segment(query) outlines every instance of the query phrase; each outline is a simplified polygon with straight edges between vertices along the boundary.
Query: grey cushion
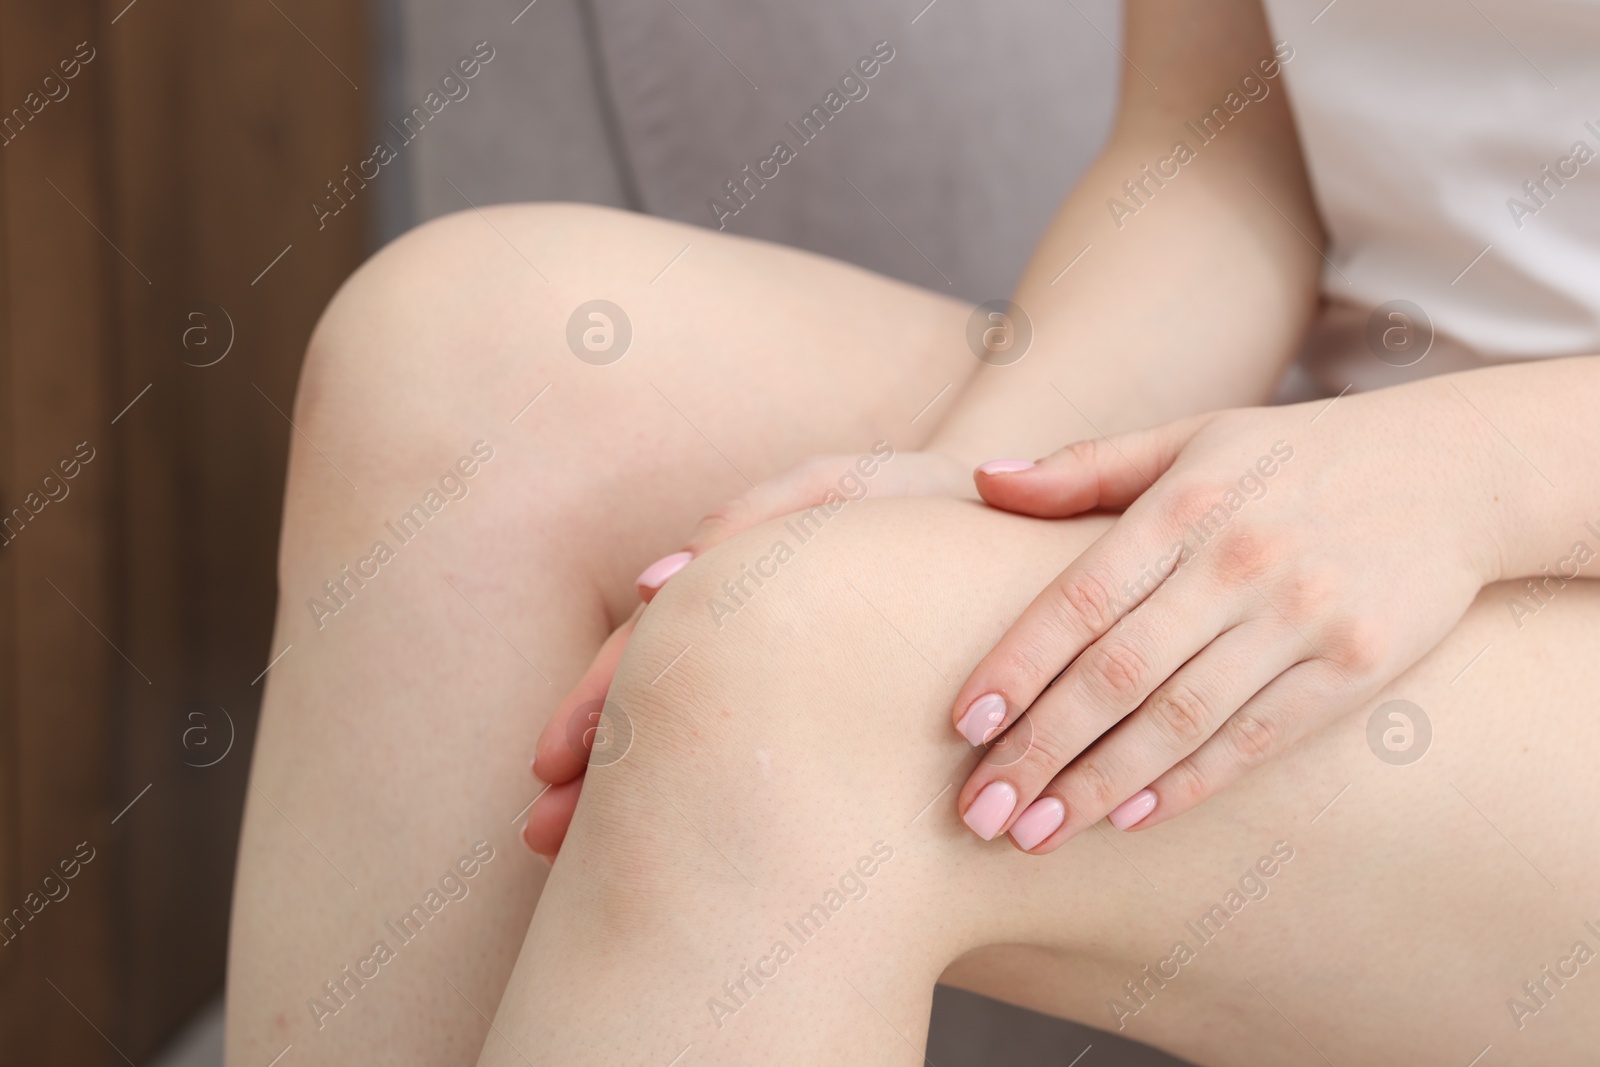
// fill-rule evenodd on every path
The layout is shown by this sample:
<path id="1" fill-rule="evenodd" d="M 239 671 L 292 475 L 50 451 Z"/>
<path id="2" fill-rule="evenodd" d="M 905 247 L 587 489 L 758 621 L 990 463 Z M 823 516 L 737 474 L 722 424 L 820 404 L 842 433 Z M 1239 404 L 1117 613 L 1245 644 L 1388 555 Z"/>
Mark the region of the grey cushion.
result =
<path id="1" fill-rule="evenodd" d="M 469 99 L 440 117 L 414 145 L 416 216 L 422 219 L 465 206 L 446 176 L 476 203 L 534 199 L 573 199 L 624 206 L 715 227 L 707 201 L 784 139 L 798 155 L 727 224 L 728 231 L 800 246 L 977 301 L 1008 294 L 1044 225 L 1107 134 L 1114 109 L 1121 7 L 1110 0 L 993 0 L 981 5 L 955 0 L 797 4 L 765 0 L 540 0 L 511 26 L 518 4 L 499 0 L 405 0 L 408 75 L 416 95 L 476 39 L 488 39 L 497 51 Z M 882 39 L 895 55 L 808 145 L 788 130 Z"/>
<path id="2" fill-rule="evenodd" d="M 399 0 L 401 63 L 379 109 L 381 114 L 404 114 L 478 41 L 488 41 L 496 53 L 475 80 L 468 98 L 446 108 L 407 149 L 404 158 L 410 169 L 412 202 L 400 223 L 409 225 L 475 204 L 528 200 L 574 200 L 626 207 L 627 198 L 613 160 L 596 73 L 590 62 L 583 7 L 577 0 L 539 0 L 513 23 L 523 0 L 512 6 L 510 0 Z"/>

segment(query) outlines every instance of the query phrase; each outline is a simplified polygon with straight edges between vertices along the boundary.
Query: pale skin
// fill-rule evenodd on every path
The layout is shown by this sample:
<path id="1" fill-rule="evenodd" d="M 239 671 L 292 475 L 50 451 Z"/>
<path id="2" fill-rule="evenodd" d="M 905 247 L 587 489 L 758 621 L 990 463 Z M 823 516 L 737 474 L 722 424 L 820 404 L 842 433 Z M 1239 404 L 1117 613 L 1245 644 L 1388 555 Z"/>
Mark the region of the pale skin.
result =
<path id="1" fill-rule="evenodd" d="M 1365 525 L 1315 543 L 1353 544 L 1373 597 L 1278 606 L 1329 657 L 1350 651 L 1311 626 L 1378 607 L 1403 640 L 1369 637 L 1385 654 L 1338 661 L 1349 686 L 1184 796 L 1160 778 L 1226 736 L 1233 707 L 1189 750 L 1127 757 L 1125 770 L 1096 813 L 1035 749 L 1112 746 L 1148 712 L 1074 698 L 1075 714 L 1039 726 L 1023 760 L 977 757 L 953 724 L 984 687 L 1043 685 L 1027 672 L 985 674 L 1039 614 L 1028 604 L 1061 575 L 1169 540 L 1151 510 L 1169 497 L 1116 486 L 1116 464 L 1090 465 L 1122 517 L 1034 518 L 965 500 L 877 498 L 971 488 L 948 471 L 1262 402 L 1313 310 L 1317 254 L 1240 179 L 1246 175 L 1308 234 L 1319 232 L 1279 94 L 1114 242 L 1095 269 L 1048 283 L 1102 222 L 1104 190 L 1168 148 L 1175 116 L 1272 52 L 1252 4 L 1185 25 L 1186 5 L 1133 5 L 1127 51 L 1163 88 L 1148 98 L 1131 82 L 1114 141 L 1046 236 L 1016 297 L 1036 322 L 1035 350 L 1014 367 L 982 369 L 963 343 L 967 306 L 805 254 L 596 209 L 522 206 L 435 222 L 375 259 L 343 290 L 314 336 L 295 421 L 361 490 L 357 493 L 309 447 L 292 457 L 275 649 L 295 646 L 270 673 L 242 845 L 229 980 L 229 1063 L 267 1063 L 290 1043 L 297 1062 L 602 1063 L 680 1063 L 919 1063 L 933 982 L 942 980 L 1139 1037 L 1199 1064 L 1454 1061 L 1573 1062 L 1600 1037 L 1600 981 L 1571 952 L 1599 915 L 1600 861 L 1589 847 L 1600 737 L 1591 724 L 1600 593 L 1584 579 L 1548 586 L 1531 616 L 1507 611 L 1519 587 L 1485 583 L 1568 557 L 1595 491 L 1576 432 L 1596 371 L 1582 359 L 1461 376 L 1454 384 L 1562 490 L 1522 470 L 1499 436 L 1419 396 L 1396 428 L 1378 393 L 1317 407 L 1245 411 L 1117 442 L 1153 482 L 1230 484 L 1279 438 L 1296 450 L 1229 530 L 1265 537 L 1361 511 Z M 710 511 L 820 454 L 857 458 L 882 439 L 897 453 L 733 615 L 716 623 L 705 602 L 786 534 L 754 510 L 700 529 L 694 562 L 667 582 L 610 664 L 596 653 L 637 604 L 632 579 Z M 598 678 L 634 730 L 625 758 L 551 788 L 530 814 L 530 839 L 561 855 L 552 875 L 518 844 L 531 741 L 558 705 L 570 712 Z M 304 604 L 481 438 L 496 452 L 427 529 L 319 629 Z M 496 850 L 469 887 L 341 1004 L 322 991 L 481 838 Z M 1074 818 L 1028 855 L 962 825 L 978 787 L 1008 774 L 1025 802 L 1055 790 Z M 1009 511 L 1076 514 L 1086 480 L 1065 456 L 1033 471 L 980 477 L 976 489 Z M 566 315 L 600 291 L 630 312 L 638 347 L 609 368 L 580 364 L 564 346 Z M 1366 742 L 1369 713 L 1393 697 L 1427 709 L 1433 747 L 1409 767 L 1383 763 Z M 1204 644 L 1204 611 L 1243 613 L 1214 552 L 1198 553 L 1178 577 L 1215 584 L 1171 625 Z M 804 945 L 786 929 L 881 841 L 893 853 Z M 1278 846 L 1291 854 L 1208 944 L 1187 929 Z M 1151 782 L 1163 798 L 1136 835 L 1090 824 Z M 1463 526 L 1397 533 L 1372 518 L 1390 498 Z M 723 989 L 780 940 L 798 951 L 737 1000 Z M 1300 581 L 1272 541 L 1254 578 L 1269 601 Z M 1170 970 L 1176 941 L 1195 956 L 1140 1003 L 1123 984 Z M 545 736 L 540 771 L 577 774 L 581 754 Z M 1090 715 L 1125 715 L 1102 741 L 1070 734 Z M 654 286 L 649 279 L 690 240 L 695 249 Z M 1261 294 L 1242 315 L 1233 293 Z"/>

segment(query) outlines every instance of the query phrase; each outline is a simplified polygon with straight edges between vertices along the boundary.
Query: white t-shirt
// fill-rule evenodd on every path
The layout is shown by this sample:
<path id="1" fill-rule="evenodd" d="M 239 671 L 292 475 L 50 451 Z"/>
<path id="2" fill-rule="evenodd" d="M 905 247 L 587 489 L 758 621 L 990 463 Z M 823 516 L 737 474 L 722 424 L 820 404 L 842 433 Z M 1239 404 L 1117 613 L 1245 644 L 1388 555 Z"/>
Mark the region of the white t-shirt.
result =
<path id="1" fill-rule="evenodd" d="M 1337 389 L 1340 378 L 1363 386 L 1364 369 L 1405 362 L 1421 350 L 1420 341 L 1405 349 L 1405 328 L 1435 332 L 1432 348 L 1404 378 L 1477 363 L 1600 352 L 1600 0 L 1264 0 L 1274 37 L 1294 47 L 1282 71 L 1314 189 L 1331 240 L 1321 282 L 1338 340 L 1313 340 L 1308 352 L 1316 378 Z M 1375 360 L 1366 340 L 1386 333 L 1401 347 Z M 1381 321 L 1368 329 L 1373 310 L 1382 306 Z"/>

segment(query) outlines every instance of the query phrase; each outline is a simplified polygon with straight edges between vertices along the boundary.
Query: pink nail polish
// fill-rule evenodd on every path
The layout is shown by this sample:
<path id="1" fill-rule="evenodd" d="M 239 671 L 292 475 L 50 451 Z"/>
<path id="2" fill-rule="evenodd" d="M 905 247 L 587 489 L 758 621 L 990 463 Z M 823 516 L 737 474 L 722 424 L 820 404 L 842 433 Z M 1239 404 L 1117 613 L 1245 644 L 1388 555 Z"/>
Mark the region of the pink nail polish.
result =
<path id="1" fill-rule="evenodd" d="M 999 832 L 1013 811 L 1017 801 L 1017 791 L 1008 783 L 996 780 L 983 788 L 962 818 L 972 831 L 985 840 L 992 840 Z"/>
<path id="2" fill-rule="evenodd" d="M 1107 818 L 1118 831 L 1126 831 L 1147 817 L 1157 807 L 1157 795 L 1148 788 L 1140 791 L 1112 811 Z"/>
<path id="3" fill-rule="evenodd" d="M 1065 806 L 1058 798 L 1046 797 L 1035 801 L 1019 817 L 1010 830 L 1010 835 L 1022 850 L 1032 850 L 1056 831 L 1064 822 Z"/>
<path id="4" fill-rule="evenodd" d="M 959 721 L 957 728 L 974 748 L 984 744 L 999 732 L 1004 723 L 1007 711 L 1006 700 L 998 694 L 990 693 L 976 698 Z"/>
<path id="5" fill-rule="evenodd" d="M 636 580 L 635 585 L 653 589 L 658 588 L 687 565 L 694 558 L 689 551 L 681 551 L 659 559 L 643 570 Z"/>
<path id="6" fill-rule="evenodd" d="M 984 463 L 977 468 L 980 472 L 991 475 L 1020 472 L 1031 469 L 1035 466 L 1034 462 L 1023 460 L 997 460 Z"/>

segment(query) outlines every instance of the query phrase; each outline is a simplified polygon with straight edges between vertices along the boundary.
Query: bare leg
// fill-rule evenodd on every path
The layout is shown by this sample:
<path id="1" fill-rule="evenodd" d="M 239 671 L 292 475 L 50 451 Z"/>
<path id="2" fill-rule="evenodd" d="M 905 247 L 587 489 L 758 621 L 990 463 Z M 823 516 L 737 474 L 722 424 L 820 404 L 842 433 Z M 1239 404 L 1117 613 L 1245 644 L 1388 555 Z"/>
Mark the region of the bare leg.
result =
<path id="1" fill-rule="evenodd" d="M 1578 1063 L 1600 1038 L 1600 933 L 1600 856 L 1592 847 L 1600 736 L 1593 722 L 1600 587 L 1575 581 L 1519 630 L 1504 605 L 1507 589 L 1491 588 L 1440 647 L 1370 703 L 1181 820 L 1124 836 L 1100 826 L 1044 859 L 978 841 L 957 824 L 950 791 L 974 760 L 947 723 L 954 686 L 1030 596 L 1104 528 L 1104 519 L 1042 523 L 947 500 L 850 504 L 806 542 L 778 523 L 721 546 L 678 576 L 643 618 L 614 684 L 613 722 L 631 727 L 632 747 L 619 763 L 591 768 L 574 825 L 536 914 L 481 1064 L 522 1063 L 875 1064 L 920 1063 L 933 984 L 939 978 L 1154 1042 L 1199 1064 L 1468 1062 L 1490 1044 L 1504 1063 Z M 1366 738 L 1370 712 L 1391 698 L 1414 701 L 1432 720 L 1427 756 L 1405 767 L 1380 760 Z M 793 553 L 727 617 L 708 608 L 723 582 L 781 542 Z"/>
<path id="2" fill-rule="evenodd" d="M 602 209 L 549 205 L 498 208 L 430 223 L 383 252 L 342 289 L 313 337 L 296 413 L 280 572 L 282 599 L 272 654 L 288 649 L 269 673 L 238 872 L 228 983 L 229 1062 L 263 1065 L 293 1042 L 295 1062 L 469 1063 L 478 1054 L 542 884 L 545 867 L 518 844 L 515 818 L 535 794 L 527 763 L 544 716 L 635 601 L 630 580 L 649 561 L 673 549 L 699 516 L 759 480 L 817 452 L 866 450 L 877 437 L 915 449 L 938 419 L 909 420 L 948 382 L 958 386 L 977 364 L 960 344 L 966 309 L 955 302 L 803 253 Z M 575 357 L 566 337 L 572 309 L 595 297 L 615 301 L 631 319 L 633 342 L 620 362 L 597 367 Z"/>

